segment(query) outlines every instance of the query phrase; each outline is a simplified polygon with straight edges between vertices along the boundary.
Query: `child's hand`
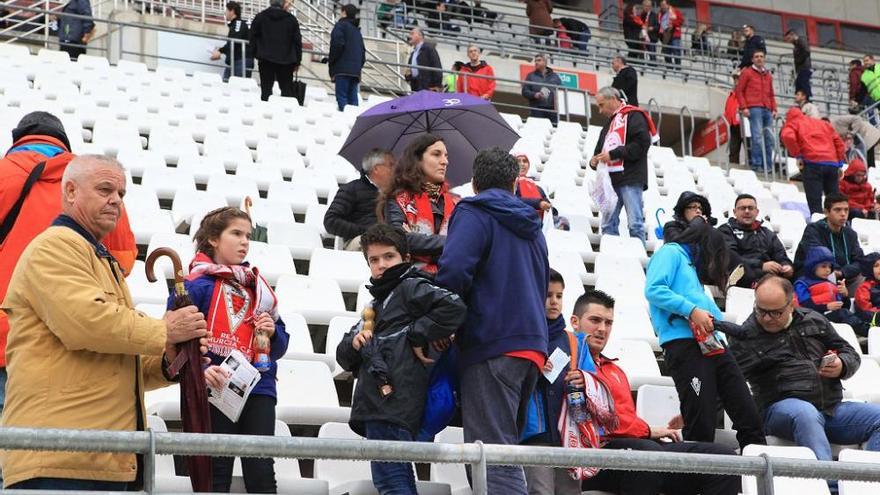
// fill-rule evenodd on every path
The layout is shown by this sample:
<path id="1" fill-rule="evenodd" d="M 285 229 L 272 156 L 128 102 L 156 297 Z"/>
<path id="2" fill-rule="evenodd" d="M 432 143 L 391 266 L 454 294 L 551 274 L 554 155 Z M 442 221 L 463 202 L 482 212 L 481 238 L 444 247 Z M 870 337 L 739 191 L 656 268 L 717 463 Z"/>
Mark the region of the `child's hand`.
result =
<path id="1" fill-rule="evenodd" d="M 360 351 L 360 350 L 365 344 L 371 340 L 373 336 L 372 331 L 366 330 L 362 330 L 355 336 L 352 342 L 352 346 L 356 351 Z"/>
<path id="2" fill-rule="evenodd" d="M 835 302 L 828 303 L 826 306 L 828 310 L 832 311 L 837 310 L 842 308 L 843 304 L 843 302 L 839 301 L 833 301 Z"/>
<path id="3" fill-rule="evenodd" d="M 229 377 L 227 373 L 222 367 L 214 365 L 207 368 L 204 373 L 206 382 L 210 387 L 218 390 L 224 387 Z"/>
<path id="4" fill-rule="evenodd" d="M 838 290 L 840 294 L 844 297 L 848 297 L 848 291 L 846 286 L 845 279 L 842 279 L 838 281 Z"/>
<path id="5" fill-rule="evenodd" d="M 275 331 L 275 323 L 271 315 L 264 312 L 258 316 L 255 322 L 255 330 L 263 332 L 266 336 L 270 338 L 274 335 Z"/>
<path id="6" fill-rule="evenodd" d="M 543 371 L 544 373 L 548 373 L 552 371 L 553 369 L 553 364 L 551 361 L 547 360 L 544 365 L 543 367 Z"/>
<path id="7" fill-rule="evenodd" d="M 424 366 L 434 363 L 434 361 L 426 356 L 422 347 L 420 346 L 413 346 L 412 349 L 415 356 Z"/>

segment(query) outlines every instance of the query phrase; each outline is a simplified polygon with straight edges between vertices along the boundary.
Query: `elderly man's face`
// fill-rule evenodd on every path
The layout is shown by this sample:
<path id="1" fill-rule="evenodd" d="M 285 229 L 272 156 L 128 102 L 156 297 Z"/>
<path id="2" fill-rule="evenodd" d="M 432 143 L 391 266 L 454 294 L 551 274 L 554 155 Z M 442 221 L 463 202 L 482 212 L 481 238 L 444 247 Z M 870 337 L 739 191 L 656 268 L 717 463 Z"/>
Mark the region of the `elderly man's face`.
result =
<path id="1" fill-rule="evenodd" d="M 767 282 L 756 289 L 755 294 L 755 300 L 754 313 L 757 321 L 764 330 L 770 333 L 776 333 L 781 331 L 788 327 L 793 310 L 793 303 L 791 297 L 787 297 L 782 288 L 775 283 Z"/>
<path id="2" fill-rule="evenodd" d="M 410 33 L 409 40 L 409 44 L 414 47 L 420 43 L 422 42 L 422 36 L 419 30 L 415 29 L 413 29 Z"/>
<path id="3" fill-rule="evenodd" d="M 64 192 L 65 200 L 65 211 L 100 241 L 115 228 L 120 215 L 126 190 L 126 183 L 123 171 L 115 166 L 102 164 L 93 164 L 86 168 L 78 180 L 72 180 L 66 183 Z"/>
<path id="4" fill-rule="evenodd" d="M 616 73 L 618 73 L 623 67 L 623 63 L 616 57 L 612 59 L 611 64 L 612 70 Z"/>
<path id="5" fill-rule="evenodd" d="M 601 114 L 606 117 L 610 117 L 617 111 L 621 104 L 620 100 L 613 98 L 607 98 L 600 95 L 597 95 L 596 99 L 597 105 Z"/>

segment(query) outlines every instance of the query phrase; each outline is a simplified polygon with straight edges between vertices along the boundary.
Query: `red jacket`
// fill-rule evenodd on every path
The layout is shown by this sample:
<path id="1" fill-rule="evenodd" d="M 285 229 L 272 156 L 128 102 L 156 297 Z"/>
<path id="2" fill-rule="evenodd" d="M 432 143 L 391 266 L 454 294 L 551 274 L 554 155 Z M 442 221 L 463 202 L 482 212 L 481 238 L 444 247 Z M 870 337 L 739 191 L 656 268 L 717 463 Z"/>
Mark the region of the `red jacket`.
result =
<path id="1" fill-rule="evenodd" d="M 874 189 L 865 177 L 863 183 L 858 183 L 854 182 L 854 175 L 858 172 L 866 173 L 866 167 L 862 160 L 857 158 L 852 160 L 839 183 L 840 192 L 846 195 L 851 209 L 872 210 L 875 203 L 875 198 Z"/>
<path id="2" fill-rule="evenodd" d="M 725 105 L 724 116 L 730 126 L 736 126 L 740 125 L 740 119 L 738 110 L 739 106 L 735 92 L 736 91 L 731 91 L 728 96 Z"/>
<path id="3" fill-rule="evenodd" d="M 880 307 L 875 306 L 872 301 L 872 292 L 878 285 L 878 281 L 874 279 L 867 279 L 857 288 L 854 300 L 856 308 L 858 311 L 866 313 L 875 313 L 872 317 L 871 326 L 875 326 L 877 317 L 876 313 L 880 313 Z M 866 315 L 862 315 L 863 319 Z"/>
<path id="4" fill-rule="evenodd" d="M 487 95 L 490 100 L 493 97 L 496 86 L 496 80 L 479 77 L 470 77 L 463 74 L 457 78 L 457 92 L 470 94 L 479 97 Z M 483 60 L 478 66 L 473 67 L 469 64 L 465 64 L 461 69 L 461 73 L 470 73 L 494 78 L 494 69 Z M 467 89 L 465 92 L 465 80 L 467 80 Z"/>
<path id="5" fill-rule="evenodd" d="M 773 86 L 772 75 L 769 70 L 760 71 L 753 66 L 742 69 L 739 80 L 735 89 L 736 96 L 740 110 L 752 107 L 761 107 L 776 111 L 777 109 Z"/>
<path id="6" fill-rule="evenodd" d="M 38 163 L 46 160 L 46 166 L 40 178 L 33 186 L 19 213 L 17 220 L 0 248 L 0 302 L 5 298 L 12 272 L 21 254 L 30 241 L 48 227 L 61 211 L 61 180 L 67 165 L 75 156 L 67 151 L 48 159 L 44 155 L 34 151 L 16 151 L 0 159 L 0 215 L 0 219 L 4 219 L 18 198 L 28 176 Z M 128 275 L 131 270 L 138 251 L 128 223 L 128 217 L 123 209 L 115 231 L 102 241 Z M 38 134 L 25 137 L 14 143 L 13 147 L 28 144 L 50 144 L 66 150 L 65 145 L 55 138 Z M 0 310 L 0 367 L 6 367 L 5 353 L 6 341 L 9 328 L 5 313 Z"/>
<path id="7" fill-rule="evenodd" d="M 632 398 L 630 387 L 626 374 L 612 360 L 600 355 L 596 364 L 597 372 L 608 386 L 614 401 L 614 407 L 618 417 L 618 428 L 612 432 L 608 433 L 605 437 L 626 438 L 650 438 L 650 428 L 648 424 L 636 415 L 635 403 Z"/>
<path id="8" fill-rule="evenodd" d="M 858 102 L 856 103 L 861 103 L 865 93 L 865 89 L 861 82 L 861 77 L 863 73 L 864 69 L 861 65 L 849 71 L 849 99 Z"/>
<path id="9" fill-rule="evenodd" d="M 845 146 L 842 140 L 829 123 L 823 120 L 805 116 L 799 108 L 793 107 L 787 111 L 785 124 L 781 132 L 780 137 L 790 156 L 802 159 L 804 162 L 813 164 L 840 167 L 845 161 Z"/>
<path id="10" fill-rule="evenodd" d="M 672 39 L 680 39 L 682 35 L 681 29 L 684 22 L 684 16 L 680 10 L 670 5 L 668 13 L 660 12 L 658 19 L 662 27 L 663 23 L 663 18 L 667 15 L 674 15 L 674 19 L 670 19 L 669 25 L 672 32 Z"/>

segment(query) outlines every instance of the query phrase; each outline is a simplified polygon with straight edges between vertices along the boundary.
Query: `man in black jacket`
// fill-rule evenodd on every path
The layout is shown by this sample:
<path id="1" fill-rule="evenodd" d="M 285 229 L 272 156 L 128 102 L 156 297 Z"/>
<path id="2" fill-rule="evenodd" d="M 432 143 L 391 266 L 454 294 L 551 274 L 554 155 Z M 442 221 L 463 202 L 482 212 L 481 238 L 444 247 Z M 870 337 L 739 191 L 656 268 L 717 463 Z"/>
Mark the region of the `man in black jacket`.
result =
<path id="1" fill-rule="evenodd" d="M 352 4 L 346 4 L 341 8 L 342 16 L 331 32 L 328 62 L 330 79 L 335 83 L 335 93 L 339 111 L 343 111 L 346 105 L 358 106 L 358 89 L 362 68 L 365 62 L 365 48 L 363 38 L 359 29 L 358 8 Z"/>
<path id="2" fill-rule="evenodd" d="M 613 70 L 616 74 L 614 78 L 611 86 L 623 92 L 626 97 L 627 103 L 634 106 L 639 106 L 638 97 L 638 75 L 635 69 L 627 65 L 624 55 L 617 55 L 612 58 L 611 65 Z"/>
<path id="3" fill-rule="evenodd" d="M 727 223 L 719 227 L 719 231 L 724 235 L 729 249 L 739 255 L 742 263 L 746 269 L 746 273 L 737 285 L 744 287 L 750 287 L 755 282 L 767 274 L 773 274 L 788 278 L 792 277 L 794 273 L 792 263 L 787 254 L 785 248 L 776 233 L 761 224 L 757 219 L 759 215 L 756 198 L 749 194 L 741 194 L 735 199 L 734 212 L 734 218 L 730 218 Z"/>
<path id="4" fill-rule="evenodd" d="M 227 36 L 230 40 L 222 47 L 212 54 L 211 60 L 218 60 L 223 54 L 227 66 L 224 71 L 223 81 L 228 82 L 230 76 L 250 78 L 253 65 L 253 59 L 250 48 L 241 42 L 236 42 L 232 40 L 249 40 L 249 30 L 248 23 L 241 18 L 241 4 L 232 0 L 226 4 L 225 16 L 229 30 Z"/>
<path id="5" fill-rule="evenodd" d="M 412 91 L 428 90 L 442 92 L 442 67 L 440 58 L 434 46 L 425 42 L 423 33 L 420 28 L 412 28 L 408 42 L 413 49 L 408 60 L 409 67 L 405 72 L 405 79 L 409 82 Z M 432 67 L 438 70 L 429 70 L 421 67 Z"/>
<path id="6" fill-rule="evenodd" d="M 652 126 L 646 111 L 623 103 L 618 89 L 609 86 L 601 88 L 597 93 L 596 100 L 600 113 L 609 118 L 609 122 L 603 127 L 589 165 L 595 170 L 600 162 L 608 165 L 612 186 L 619 199 L 613 211 L 602 218 L 602 234 L 618 235 L 620 211 L 625 208 L 630 236 L 646 241 L 644 214 L 643 191 L 647 189 L 647 155 L 652 139 Z"/>
<path id="7" fill-rule="evenodd" d="M 255 57 L 259 62 L 259 69 L 261 88 L 261 99 L 267 102 L 272 92 L 274 81 L 278 81 L 282 96 L 294 98 L 293 74 L 300 66 L 302 55 L 302 39 L 298 21 L 288 10 L 292 0 L 270 0 L 270 7 L 256 15 L 253 19 L 250 34 L 250 42 Z"/>
<path id="8" fill-rule="evenodd" d="M 744 45 L 742 51 L 742 58 L 738 69 L 743 69 L 752 65 L 752 56 L 756 50 L 766 53 L 766 45 L 764 39 L 755 33 L 754 27 L 750 25 L 743 25 L 743 33 L 745 37 Z"/>
<path id="9" fill-rule="evenodd" d="M 825 196 L 824 203 L 824 212 L 826 218 L 807 225 L 795 254 L 794 265 L 795 274 L 800 275 L 807 253 L 812 246 L 825 246 L 834 253 L 836 265 L 840 267 L 835 273 L 837 280 L 845 279 L 848 288 L 854 295 L 856 287 L 863 279 L 860 268 L 859 261 L 864 255 L 860 245 L 858 235 L 851 227 L 846 224 L 849 213 L 848 197 L 841 193 L 832 193 Z"/>
<path id="10" fill-rule="evenodd" d="M 444 350 L 450 345 L 450 338 L 465 319 L 466 307 L 459 296 L 434 284 L 431 279 L 411 265 L 404 231 L 384 224 L 376 224 L 362 236 L 362 249 L 371 273 L 369 290 L 374 299 L 364 311 L 362 319 L 343 337 L 336 350 L 336 362 L 359 378 L 354 392 L 349 424 L 355 432 L 372 440 L 414 441 L 420 431 L 429 383 L 428 352 Z M 417 493 L 412 465 L 407 463 L 371 462 L 373 484 L 380 493 Z"/>
<path id="11" fill-rule="evenodd" d="M 811 54 L 810 49 L 805 39 L 799 36 L 795 30 L 789 30 L 785 33 L 784 40 L 793 44 L 793 59 L 796 77 L 795 82 L 795 91 L 801 90 L 806 94 L 807 98 L 812 98 L 811 85 L 810 79 L 812 74 L 811 65 Z"/>
<path id="12" fill-rule="evenodd" d="M 387 151 L 376 148 L 368 152 L 362 159 L 362 172 L 361 177 L 340 187 L 334 199 L 328 208 L 324 218 L 324 225 L 327 232 L 344 238 L 344 250 L 361 251 L 360 237 L 368 228 L 377 223 L 376 208 L 376 202 L 379 191 L 385 189 L 390 186 L 394 161 L 393 155 Z"/>
<path id="13" fill-rule="evenodd" d="M 660 25 L 658 15 L 653 9 L 653 0 L 643 0 L 642 5 L 642 12 L 640 16 L 643 22 L 645 30 L 648 35 L 648 42 L 645 43 L 645 50 L 652 65 L 656 63 L 656 52 L 658 43 L 660 40 Z"/>
<path id="14" fill-rule="evenodd" d="M 766 433 L 786 439 L 811 449 L 819 460 L 832 461 L 831 442 L 839 444 L 857 444 L 867 442 L 866 450 L 880 451 L 880 405 L 853 401 L 842 402 L 842 380 L 852 377 L 860 367 L 860 356 L 821 314 L 808 309 L 794 307 L 792 285 L 787 279 L 770 275 L 759 281 L 755 293 L 755 310 L 744 324 L 742 334 L 732 340 L 730 348 L 750 385 L 757 404 L 764 414 Z"/>

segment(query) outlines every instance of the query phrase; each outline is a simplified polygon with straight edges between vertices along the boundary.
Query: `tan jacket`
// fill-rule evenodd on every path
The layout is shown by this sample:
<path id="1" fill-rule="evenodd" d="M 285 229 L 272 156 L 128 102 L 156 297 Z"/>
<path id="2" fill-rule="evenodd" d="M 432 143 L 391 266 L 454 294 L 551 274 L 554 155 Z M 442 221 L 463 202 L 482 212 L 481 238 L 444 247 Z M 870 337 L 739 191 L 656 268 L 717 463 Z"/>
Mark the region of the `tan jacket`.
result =
<path id="1" fill-rule="evenodd" d="M 166 336 L 165 324 L 134 310 L 130 294 L 118 265 L 98 256 L 91 242 L 71 228 L 54 225 L 35 238 L 24 251 L 13 273 L 3 308 L 9 316 L 10 330 L 7 349 L 8 371 L 3 426 L 14 427 L 89 429 L 132 431 L 144 428 L 143 389 L 168 385 L 161 368 Z M 5 486 L 37 477 L 52 477 L 127 482 L 135 481 L 137 469 L 135 454 L 3 451 L 0 455 Z"/>

